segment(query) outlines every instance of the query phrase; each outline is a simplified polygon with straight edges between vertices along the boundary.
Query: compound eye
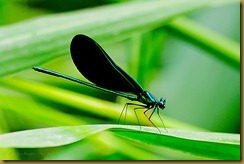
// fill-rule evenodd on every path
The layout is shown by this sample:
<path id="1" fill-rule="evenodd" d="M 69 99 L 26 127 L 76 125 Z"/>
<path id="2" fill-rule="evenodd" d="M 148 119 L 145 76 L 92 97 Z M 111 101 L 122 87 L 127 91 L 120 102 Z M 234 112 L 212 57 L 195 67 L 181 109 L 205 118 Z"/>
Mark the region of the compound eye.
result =
<path id="1" fill-rule="evenodd" d="M 166 100 L 163 98 L 160 99 L 159 108 L 164 109 L 166 106 Z"/>

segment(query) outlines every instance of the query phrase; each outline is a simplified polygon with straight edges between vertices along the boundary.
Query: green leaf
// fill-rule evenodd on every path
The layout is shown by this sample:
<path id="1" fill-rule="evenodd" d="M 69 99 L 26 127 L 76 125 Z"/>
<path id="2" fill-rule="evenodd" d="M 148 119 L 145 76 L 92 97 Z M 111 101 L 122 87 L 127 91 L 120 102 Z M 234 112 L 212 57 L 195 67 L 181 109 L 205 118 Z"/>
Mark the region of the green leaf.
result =
<path id="1" fill-rule="evenodd" d="M 154 127 L 141 127 L 140 131 L 138 126 L 120 125 L 104 124 L 106 125 L 91 125 L 73 126 L 69 126 L 49 128 L 30 130 L 23 131 L 0 135 L 0 147 L 34 148 L 39 147 L 51 147 L 64 145 L 76 142 L 89 136 L 102 131 L 109 129 L 113 129 L 112 131 L 116 134 L 134 141 L 136 142 L 140 142 L 161 147 L 168 147 L 172 149 L 179 150 L 190 153 L 206 157 L 210 157 L 220 159 L 236 160 L 240 159 L 240 135 L 238 134 L 215 133 L 211 132 L 204 132 L 188 131 L 172 129 L 167 129 L 167 131 L 164 129 L 160 129 L 161 133 Z"/>
<path id="2" fill-rule="evenodd" d="M 85 95 L 80 94 L 67 90 L 66 90 L 49 85 L 28 82 L 28 81 L 16 78 L 13 79 L 10 78 L 3 80 L 2 79 L 1 84 L 2 84 L 11 88 L 11 89 L 15 89 L 43 99 L 71 107 L 90 113 L 94 115 L 98 115 L 99 117 L 103 117 L 115 120 L 117 122 L 123 108 L 123 105 L 120 105 L 110 102 L 99 99 Z M 174 127 L 186 129 L 199 130 L 203 130 L 193 125 L 192 125 L 164 116 L 163 118 L 165 122 L 166 127 L 170 127 L 174 128 Z M 126 121 L 127 123 L 138 124 L 135 118 L 133 119 L 134 114 L 132 110 L 128 110 L 126 114 L 127 118 Z M 157 125 L 162 125 L 161 120 L 155 120 Z M 147 118 L 145 121 L 146 122 Z"/>
<path id="3" fill-rule="evenodd" d="M 0 104 L 1 108 L 5 111 L 13 112 L 12 114 L 18 115 L 19 118 L 20 116 L 22 120 L 27 119 L 28 123 L 30 120 L 33 121 L 38 122 L 42 124 L 42 125 L 55 126 L 77 125 L 86 124 L 85 122 L 80 119 L 73 116 L 60 111 L 49 106 L 42 104 L 44 103 L 39 103 L 30 98 L 14 96 L 4 96 L 0 95 Z M 13 102 L 14 99 L 14 104 Z"/>
<path id="4" fill-rule="evenodd" d="M 180 130 L 171 129 L 167 129 L 168 133 L 163 133 L 163 135 L 148 133 L 144 131 L 140 133 L 123 131 L 116 131 L 115 133 L 121 136 L 134 141 L 146 143 L 151 145 L 167 147 L 196 155 L 212 158 L 218 159 L 233 160 L 240 160 L 240 135 L 235 134 L 206 132 L 200 132 Z M 163 130 L 161 128 L 161 133 Z"/>
<path id="5" fill-rule="evenodd" d="M 212 55 L 221 60 L 225 62 L 235 68 L 239 70 L 240 68 L 240 44 L 231 40 L 230 39 L 223 36 L 205 28 L 198 24 L 184 17 L 178 17 L 172 21 L 168 24 L 167 29 L 171 31 L 172 33 L 180 36 L 186 39 L 190 42 L 197 45 L 210 52 L 212 53 L 207 53 L 211 55 Z"/>
<path id="6" fill-rule="evenodd" d="M 69 52 L 69 46 L 71 39 L 75 34 L 82 33 L 89 35 L 99 42 L 105 41 L 110 42 L 120 39 L 128 38 L 132 34 L 145 32 L 162 26 L 166 22 L 176 16 L 198 9 L 205 7 L 210 6 L 212 1 L 206 0 L 191 0 L 177 1 L 179 0 L 163 1 L 152 0 L 150 1 L 133 1 L 111 5 L 73 12 L 61 14 L 55 14 L 41 17 L 23 22 L 13 25 L 0 28 L 0 64 L 3 69 L 0 70 L 0 77 L 14 73 L 48 61 Z M 226 0 L 220 0 L 216 1 L 226 3 Z M 212 3 L 216 5 L 216 2 Z"/>

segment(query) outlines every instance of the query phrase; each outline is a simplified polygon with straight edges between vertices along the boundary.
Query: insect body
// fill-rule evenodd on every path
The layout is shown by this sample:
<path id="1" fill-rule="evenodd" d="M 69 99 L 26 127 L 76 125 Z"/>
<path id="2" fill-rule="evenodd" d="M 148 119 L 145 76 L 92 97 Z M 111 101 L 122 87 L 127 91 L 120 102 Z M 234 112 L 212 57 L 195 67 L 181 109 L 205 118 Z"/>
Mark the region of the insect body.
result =
<path id="1" fill-rule="evenodd" d="M 151 123 L 156 127 L 152 121 L 151 122 L 151 117 L 156 110 L 161 120 L 162 120 L 159 114 L 159 110 L 165 109 L 166 103 L 164 97 L 159 100 L 155 99 L 150 92 L 143 90 L 139 83 L 137 82 L 127 73 L 116 64 L 114 62 L 102 48 L 99 44 L 89 37 L 85 35 L 79 34 L 74 37 L 71 42 L 70 49 L 71 56 L 75 65 L 81 74 L 92 83 L 86 82 L 70 76 L 59 73 L 54 71 L 39 67 L 33 67 L 34 70 L 44 73 L 67 79 L 90 87 L 98 89 L 118 95 L 126 98 L 133 101 L 137 101 L 143 104 L 127 103 L 123 110 L 130 105 L 135 105 L 139 106 L 134 110 L 145 108 L 144 115 L 148 111 L 152 109 L 152 112 L 148 118 Z M 140 120 L 137 118 L 138 122 Z"/>

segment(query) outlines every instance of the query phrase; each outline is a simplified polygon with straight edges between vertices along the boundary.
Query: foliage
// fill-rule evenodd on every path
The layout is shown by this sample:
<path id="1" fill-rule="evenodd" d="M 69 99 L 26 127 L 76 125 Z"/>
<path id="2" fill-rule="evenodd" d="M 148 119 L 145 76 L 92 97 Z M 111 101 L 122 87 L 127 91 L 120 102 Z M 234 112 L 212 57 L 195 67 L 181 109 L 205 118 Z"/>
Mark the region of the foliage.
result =
<path id="1" fill-rule="evenodd" d="M 167 129 L 167 131 L 164 129 L 160 129 L 160 133 L 156 128 L 150 127 L 142 127 L 138 131 L 138 126 L 120 125 L 115 125 L 107 124 L 103 125 L 101 124 L 99 125 L 93 125 L 73 126 L 59 127 L 40 129 L 17 132 L 7 134 L 0 136 L 0 140 L 2 144 L 1 147 L 33 148 L 41 147 L 50 147 L 59 146 L 72 143 L 104 130 L 114 128 L 113 132 L 117 135 L 127 138 L 136 142 L 140 142 L 145 143 L 151 145 L 162 147 L 168 147 L 172 149 L 180 150 L 185 152 L 199 155 L 207 157 L 213 157 L 219 159 L 228 159 L 226 160 L 240 159 L 240 136 L 236 134 L 231 134 L 204 132 L 185 131 L 172 129 Z"/>
<path id="2" fill-rule="evenodd" d="M 41 159 L 124 160 L 144 159 L 161 160 L 202 160 L 209 159 L 240 160 L 240 135 L 235 133 L 240 133 L 240 91 L 240 66 L 239 24 L 226 22 L 240 19 L 222 19 L 223 23 L 216 23 L 212 17 L 206 16 L 207 20 L 212 20 L 209 26 L 199 21 L 204 19 L 204 14 L 219 10 L 230 15 L 232 8 L 239 8 L 238 1 L 234 0 L 222 0 L 212 1 L 208 0 L 136 1 L 101 1 L 97 4 L 86 1 L 82 4 L 71 3 L 65 7 L 64 2 L 39 0 L 34 3 L 24 3 L 27 1 L 0 1 L 0 23 L 5 25 L 0 28 L 0 90 L 0 134 L 0 159 L 22 159 L 34 160 Z M 162 116 L 166 129 L 160 128 L 161 134 L 154 128 L 143 114 L 138 112 L 142 129 L 138 130 L 139 126 L 132 108 L 126 113 L 126 123 L 131 125 L 111 125 L 117 123 L 120 113 L 126 100 L 102 92 L 52 77 L 34 72 L 31 67 L 42 64 L 51 69 L 78 77 L 79 74 L 73 65 L 69 56 L 69 46 L 71 38 L 77 33 L 83 33 L 95 39 L 121 67 L 131 73 L 146 90 L 150 89 L 156 96 L 164 95 L 167 99 L 167 107 Z M 159 127 L 163 127 L 162 123 L 155 114 L 153 121 Z M 33 7 L 39 2 L 45 2 L 44 9 Z M 81 9 L 76 11 L 60 12 L 77 9 L 80 4 Z M 8 25 L 6 24 L 15 21 L 21 22 Z M 32 17 L 24 22 L 19 20 Z M 211 13 L 218 19 L 224 16 L 217 17 L 215 13 Z M 218 133 L 209 131 L 220 131 L 226 133 Z M 87 8 L 95 5 L 99 7 Z M 5 13 L 5 10 L 14 12 Z M 55 13 L 58 8 L 60 13 Z M 121 122 L 125 120 L 123 115 Z M 52 8 L 53 3 L 57 4 Z"/>

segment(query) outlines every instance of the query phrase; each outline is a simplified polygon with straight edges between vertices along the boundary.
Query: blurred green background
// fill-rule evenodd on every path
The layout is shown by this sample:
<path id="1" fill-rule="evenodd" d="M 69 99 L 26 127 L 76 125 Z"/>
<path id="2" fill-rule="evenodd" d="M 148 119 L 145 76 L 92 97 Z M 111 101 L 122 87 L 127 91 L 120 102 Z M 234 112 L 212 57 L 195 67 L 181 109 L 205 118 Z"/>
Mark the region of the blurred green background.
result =
<path id="1" fill-rule="evenodd" d="M 101 0 L 102 1 L 76 0 L 67 1 L 57 0 L 49 1 L 45 0 L 0 0 L 0 48 L 1 79 L 0 88 L 0 133 L 45 127 L 68 125 L 111 123 L 117 123 L 119 114 L 127 100 L 61 79 L 35 72 L 30 68 L 37 65 L 79 78 L 84 79 L 76 69 L 71 60 L 69 52 L 69 44 L 74 34 L 83 33 L 94 38 L 100 44 L 116 63 L 133 76 L 144 88 L 152 93 L 157 98 L 163 97 L 167 99 L 167 107 L 161 114 L 165 125 L 172 128 L 233 133 L 240 133 L 240 72 L 238 60 L 240 41 L 240 7 L 238 1 L 217 1 L 212 3 L 188 1 L 160 1 L 165 3 L 166 9 L 147 13 L 151 6 L 141 4 L 150 2 L 145 1 Z M 143 156 L 149 159 L 205 159 L 201 157 L 188 155 L 183 152 L 143 145 L 109 135 L 105 131 L 103 135 L 96 135 L 90 139 L 85 139 L 77 143 L 61 147 L 40 149 L 4 149 L 0 159 L 119 159 L 139 159 Z M 131 110 L 127 124 L 138 124 Z M 151 18 L 153 23 L 142 26 L 139 21 L 145 19 L 145 22 Z M 70 31 L 61 33 L 63 25 L 70 25 Z M 51 39 L 41 35 L 50 30 L 54 32 L 49 35 Z M 76 104 L 72 95 L 77 96 L 83 101 Z M 130 146 L 122 146 L 114 147 L 114 142 L 118 145 L 125 143 Z M 142 115 L 142 119 L 145 125 L 150 125 Z M 88 27 L 75 24 L 88 23 Z M 60 97 L 51 92 L 60 92 Z M 104 21 L 95 23 L 101 17 Z M 31 35 L 31 41 L 24 41 Z M 130 3 L 139 8 L 129 7 Z M 83 154 L 79 153 L 80 149 L 84 149 Z M 116 24 L 108 24 L 114 20 Z M 210 40 L 203 40 L 204 36 Z M 159 16 L 164 16 L 161 21 Z M 163 126 L 159 121 L 158 126 Z M 69 17 L 70 11 L 73 17 Z M 79 17 L 79 11 L 83 16 Z M 152 118 L 157 122 L 158 118 Z M 184 30 L 180 31 L 185 28 L 191 31 Z M 111 31 L 110 27 L 114 27 Z"/>

